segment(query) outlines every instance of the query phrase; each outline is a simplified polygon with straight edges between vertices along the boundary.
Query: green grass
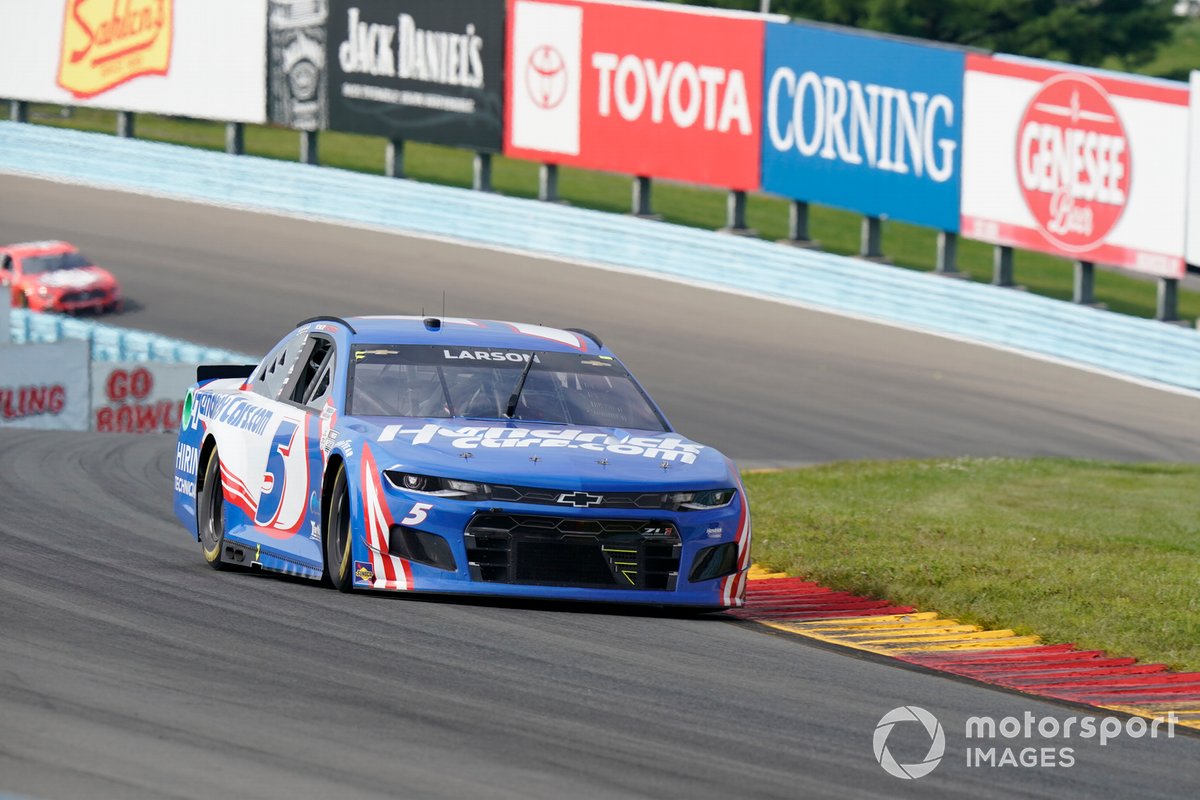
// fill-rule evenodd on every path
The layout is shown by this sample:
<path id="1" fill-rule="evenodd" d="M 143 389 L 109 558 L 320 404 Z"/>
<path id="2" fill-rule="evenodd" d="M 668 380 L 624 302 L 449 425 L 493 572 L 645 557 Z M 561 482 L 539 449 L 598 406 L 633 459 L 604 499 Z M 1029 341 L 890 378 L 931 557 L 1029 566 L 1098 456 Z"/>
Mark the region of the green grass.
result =
<path id="1" fill-rule="evenodd" d="M 1200 466 L 1119 464 L 1069 460 L 957 459 L 953 460 L 849 463 L 745 476 L 755 520 L 754 559 L 764 566 L 815 580 L 834 588 L 892 600 L 985 626 L 1038 634 L 1052 642 L 1070 642 L 1185 669 L 1200 670 Z"/>
<path id="2" fill-rule="evenodd" d="M 725 224 L 725 192 L 660 181 L 653 188 L 654 209 L 672 223 L 712 229 Z M 632 202 L 630 177 L 569 168 L 560 169 L 560 194 L 575 205 L 620 213 L 628 211 Z M 465 187 L 471 184 L 472 154 L 465 151 L 413 142 L 406 145 L 405 160 L 407 175 L 417 180 Z M 319 140 L 319 157 L 323 165 L 370 173 L 383 173 L 384 139 L 333 132 L 323 132 Z M 1015 257 L 1015 280 L 1032 292 L 1060 299 L 1071 299 L 1073 274 L 1069 261 L 1037 253 L 1018 252 Z M 223 125 L 211 122 L 144 115 L 136 117 L 136 133 L 139 137 L 211 149 L 223 148 Z M 1143 317 L 1155 316 L 1156 284 L 1117 273 L 1097 271 L 1096 297 L 1113 311 Z M 932 270 L 936 253 L 936 231 L 896 222 L 885 222 L 884 251 L 898 266 L 920 270 Z M 858 251 L 861 217 L 850 212 L 813 206 L 809 230 L 831 253 L 852 254 Z M 299 140 L 296 132 L 261 125 L 246 127 L 246 150 L 250 154 L 281 159 L 298 159 Z M 493 184 L 500 193 L 524 197 L 537 196 L 537 164 L 498 157 L 493 160 Z M 32 106 L 32 122 L 105 132 L 115 132 L 115 113 L 96 109 L 73 109 L 69 118 L 61 116 L 58 106 Z M 788 212 L 786 200 L 754 194 L 748 202 L 747 222 L 768 240 L 786 237 Z M 974 280 L 991 280 L 993 247 L 975 242 L 959 241 L 959 267 Z M 1190 322 L 1200 315 L 1200 292 L 1179 291 L 1179 315 Z"/>

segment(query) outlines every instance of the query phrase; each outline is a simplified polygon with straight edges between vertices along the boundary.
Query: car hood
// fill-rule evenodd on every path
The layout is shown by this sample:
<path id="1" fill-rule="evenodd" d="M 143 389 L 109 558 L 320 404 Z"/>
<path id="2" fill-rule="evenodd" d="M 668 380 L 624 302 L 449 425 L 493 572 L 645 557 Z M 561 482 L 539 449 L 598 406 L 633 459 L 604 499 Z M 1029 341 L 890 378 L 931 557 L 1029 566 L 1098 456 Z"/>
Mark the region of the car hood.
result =
<path id="1" fill-rule="evenodd" d="M 109 272 L 100 267 L 92 266 L 91 267 L 55 270 L 45 272 L 31 277 L 37 285 L 50 288 L 75 289 L 83 289 L 111 283 L 113 279 Z"/>
<path id="2" fill-rule="evenodd" d="M 362 437 L 370 446 L 380 469 L 398 468 L 424 474 L 522 486 L 571 489 L 642 490 L 648 487 L 664 491 L 728 488 L 736 485 L 736 467 L 720 452 L 674 433 L 517 421 L 351 417 L 337 426 Z"/>

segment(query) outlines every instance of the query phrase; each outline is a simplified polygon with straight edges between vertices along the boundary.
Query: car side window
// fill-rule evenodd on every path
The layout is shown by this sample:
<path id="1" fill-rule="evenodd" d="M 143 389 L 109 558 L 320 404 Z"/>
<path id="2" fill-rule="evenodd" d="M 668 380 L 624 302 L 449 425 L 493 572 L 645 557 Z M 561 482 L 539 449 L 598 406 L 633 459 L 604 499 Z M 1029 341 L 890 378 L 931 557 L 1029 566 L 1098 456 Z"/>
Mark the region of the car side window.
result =
<path id="1" fill-rule="evenodd" d="M 331 347 L 321 369 L 309 392 L 304 404 L 314 409 L 319 410 L 324 407 L 330 396 L 332 385 L 335 365 L 336 349 Z"/>
<path id="2" fill-rule="evenodd" d="M 7 254 L 3 254 L 0 258 L 0 269 L 7 271 L 12 271 L 13 267 L 13 261 L 11 255 Z"/>
<path id="3" fill-rule="evenodd" d="M 304 350 L 309 338 L 307 331 L 294 334 L 280 346 L 264 361 L 255 375 L 252 391 L 271 399 L 278 399 L 300 353 Z"/>
<path id="4" fill-rule="evenodd" d="M 328 376 L 330 372 L 325 368 L 331 364 L 334 351 L 334 342 L 325 336 L 317 335 L 310 337 L 299 358 L 285 387 L 282 399 L 295 404 L 312 406 L 316 398 L 316 392 L 322 389 L 321 385 L 323 377 Z M 326 380 L 323 390 L 327 394 L 330 380 Z"/>

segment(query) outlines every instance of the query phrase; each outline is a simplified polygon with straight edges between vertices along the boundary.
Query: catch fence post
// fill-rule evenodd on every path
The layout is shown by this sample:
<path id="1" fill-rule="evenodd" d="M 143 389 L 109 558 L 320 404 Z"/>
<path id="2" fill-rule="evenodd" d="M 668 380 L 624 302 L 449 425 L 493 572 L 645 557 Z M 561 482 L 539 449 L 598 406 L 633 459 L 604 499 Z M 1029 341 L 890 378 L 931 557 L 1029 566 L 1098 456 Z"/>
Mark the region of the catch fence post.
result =
<path id="1" fill-rule="evenodd" d="M 19 122 L 21 123 L 28 122 L 28 102 L 21 100 L 10 100 L 10 120 L 13 122 Z"/>
<path id="2" fill-rule="evenodd" d="M 787 245 L 809 249 L 819 249 L 820 243 L 810 238 L 809 227 L 809 205 L 807 201 L 793 200 L 789 204 L 788 238 L 778 242 Z"/>
<path id="3" fill-rule="evenodd" d="M 1157 298 L 1156 319 L 1165 322 L 1178 322 L 1178 290 L 1179 278 L 1159 278 L 1157 290 Z"/>
<path id="4" fill-rule="evenodd" d="M 884 260 L 882 249 L 882 219 L 874 216 L 865 216 L 862 221 L 860 243 L 860 257 L 867 260 L 878 261 Z"/>
<path id="5" fill-rule="evenodd" d="M 726 210 L 726 225 L 722 228 L 721 232 L 737 235 L 748 236 L 756 236 L 757 232 L 746 225 L 746 213 L 747 193 L 743 190 L 730 190 L 727 195 Z"/>
<path id="6" fill-rule="evenodd" d="M 300 132 L 300 162 L 305 164 L 314 165 L 318 164 L 318 144 L 319 146 L 318 133 L 316 130 L 304 130 Z"/>
<path id="7" fill-rule="evenodd" d="M 558 187 L 558 164 L 542 163 L 539 168 L 538 199 L 542 201 L 554 203 L 559 202 Z"/>
<path id="8" fill-rule="evenodd" d="M 1014 283 L 1014 274 L 1013 266 L 1014 256 L 1012 247 L 997 245 L 993 251 L 993 273 L 992 284 L 1001 287 L 1012 287 Z"/>
<path id="9" fill-rule="evenodd" d="M 1085 261 L 1075 261 L 1074 268 L 1073 302 L 1083 305 L 1095 305 L 1095 266 L 1093 262 Z"/>
<path id="10" fill-rule="evenodd" d="M 493 192 L 492 179 L 492 157 L 491 153 L 481 152 L 475 153 L 473 164 L 473 179 L 472 188 L 477 191 L 486 192 Z"/>
<path id="11" fill-rule="evenodd" d="M 404 139 L 389 139 L 386 146 L 385 155 L 385 166 L 384 170 L 385 176 L 393 178 L 405 178 L 404 161 Z"/>
<path id="12" fill-rule="evenodd" d="M 118 111 L 116 119 L 116 135 L 121 138 L 135 138 L 135 126 L 134 113 L 129 111 Z"/>
<path id="13" fill-rule="evenodd" d="M 935 271 L 940 275 L 952 277 L 963 277 L 963 273 L 957 268 L 957 233 L 945 231 L 938 231 L 937 248 Z"/>
<path id="14" fill-rule="evenodd" d="M 650 178 L 645 176 L 635 176 L 632 186 L 632 212 L 633 216 L 644 218 L 654 218 L 651 202 L 651 192 L 652 186 Z"/>
<path id="15" fill-rule="evenodd" d="M 225 153 L 232 155 L 242 155 L 244 152 L 244 124 L 240 122 L 227 122 L 225 128 Z"/>

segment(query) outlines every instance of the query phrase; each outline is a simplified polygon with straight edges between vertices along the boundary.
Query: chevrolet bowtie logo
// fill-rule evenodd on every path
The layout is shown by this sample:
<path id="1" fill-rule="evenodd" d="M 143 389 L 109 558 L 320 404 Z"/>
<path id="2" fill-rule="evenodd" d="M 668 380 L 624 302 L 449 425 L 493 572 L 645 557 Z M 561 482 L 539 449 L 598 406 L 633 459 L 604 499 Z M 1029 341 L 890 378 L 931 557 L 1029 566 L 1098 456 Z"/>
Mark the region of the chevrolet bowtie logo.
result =
<path id="1" fill-rule="evenodd" d="M 566 493 L 559 495 L 556 502 L 563 504 L 570 504 L 578 508 L 584 508 L 601 504 L 605 500 L 603 496 L 580 491 L 572 493 Z"/>

